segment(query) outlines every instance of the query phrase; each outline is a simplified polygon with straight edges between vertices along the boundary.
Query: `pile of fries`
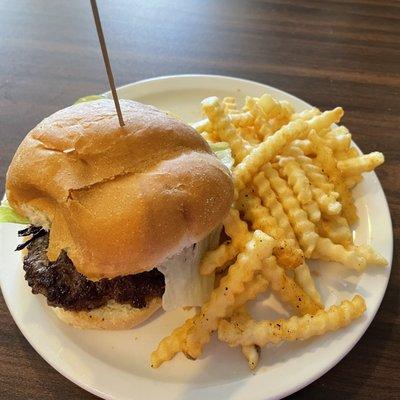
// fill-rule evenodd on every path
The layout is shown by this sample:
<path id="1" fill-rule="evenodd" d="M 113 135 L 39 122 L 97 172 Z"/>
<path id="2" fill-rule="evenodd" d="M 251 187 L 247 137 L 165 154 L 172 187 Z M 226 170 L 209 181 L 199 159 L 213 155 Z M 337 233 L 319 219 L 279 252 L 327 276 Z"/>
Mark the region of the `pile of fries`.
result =
<path id="1" fill-rule="evenodd" d="M 344 327 L 362 315 L 366 308 L 364 299 L 358 295 L 326 310 L 307 264 L 308 258 L 337 262 L 359 273 L 369 265 L 386 265 L 387 261 L 367 245 L 355 246 L 350 226 L 358 220 L 351 190 L 362 178 L 362 173 L 370 171 L 384 162 L 384 156 L 377 151 L 363 156 L 351 144 L 351 135 L 345 127 L 337 125 L 344 113 L 341 107 L 321 113 L 316 107 L 296 114 L 290 102 L 276 100 L 267 93 L 259 98 L 247 97 L 243 107 L 239 109 L 234 98 L 209 97 L 202 101 L 204 119 L 192 125 L 209 143 L 228 142 L 235 162 L 232 173 L 235 189 L 235 201 L 223 224 L 228 239 L 216 249 L 207 253 L 201 264 L 201 274 L 217 273 L 219 278 L 210 298 L 195 315 L 162 340 L 151 356 L 151 366 L 155 368 L 181 352 L 191 359 L 199 358 L 213 331 L 218 331 L 218 337 L 232 347 L 240 346 L 250 368 L 254 370 L 259 360 L 260 348 L 270 343 L 305 339 Z M 267 290 L 272 290 L 280 300 L 290 306 L 294 315 L 288 319 L 255 321 L 246 309 L 246 303 Z"/>

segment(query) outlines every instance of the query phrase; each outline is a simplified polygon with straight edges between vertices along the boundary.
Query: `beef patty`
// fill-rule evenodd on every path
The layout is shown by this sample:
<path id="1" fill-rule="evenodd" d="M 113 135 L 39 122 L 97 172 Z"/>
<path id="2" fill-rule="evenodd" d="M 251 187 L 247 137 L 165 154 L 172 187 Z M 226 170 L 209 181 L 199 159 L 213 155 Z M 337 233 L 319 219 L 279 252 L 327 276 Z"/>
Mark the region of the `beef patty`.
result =
<path id="1" fill-rule="evenodd" d="M 83 275 L 77 271 L 72 262 L 63 250 L 55 262 L 50 262 L 46 253 L 50 234 L 46 233 L 41 236 L 33 238 L 27 247 L 29 253 L 24 257 L 23 266 L 26 279 L 34 294 L 43 294 L 47 299 L 47 303 L 52 306 L 75 311 L 95 309 L 104 305 L 109 301 L 113 300 L 118 303 L 129 304 L 136 308 L 144 308 L 148 301 L 155 297 L 162 297 L 165 287 L 164 275 L 156 269 L 147 272 L 96 281 L 89 280 Z"/>

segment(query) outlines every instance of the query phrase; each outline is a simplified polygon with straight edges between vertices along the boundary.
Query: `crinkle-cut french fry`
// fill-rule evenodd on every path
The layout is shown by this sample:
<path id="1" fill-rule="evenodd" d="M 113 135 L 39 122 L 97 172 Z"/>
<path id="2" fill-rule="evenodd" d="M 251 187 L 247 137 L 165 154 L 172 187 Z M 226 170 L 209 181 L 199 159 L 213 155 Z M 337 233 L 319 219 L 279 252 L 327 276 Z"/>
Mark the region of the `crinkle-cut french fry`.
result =
<path id="1" fill-rule="evenodd" d="M 233 245 L 231 241 L 228 243 L 224 243 L 220 245 L 217 249 L 207 252 L 203 258 L 200 265 L 200 273 L 203 275 L 208 275 L 223 267 L 227 262 L 231 260 L 237 255 L 238 251 Z"/>
<path id="2" fill-rule="evenodd" d="M 343 245 L 345 247 L 353 243 L 353 239 L 351 230 L 346 219 L 340 215 L 336 215 L 328 218 L 329 219 L 322 219 L 318 225 L 318 232 L 322 237 L 326 237 L 332 240 L 334 243 Z"/>
<path id="3" fill-rule="evenodd" d="M 243 346 L 241 348 L 243 354 L 247 360 L 250 370 L 254 370 L 258 364 L 259 360 L 260 352 L 260 347 L 255 345 L 249 345 Z M 232 323 L 237 324 L 241 324 L 246 323 L 251 320 L 251 318 L 246 309 L 244 305 L 235 311 L 230 319 Z"/>
<path id="4" fill-rule="evenodd" d="M 368 265 L 385 266 L 387 266 L 388 263 L 386 259 L 375 251 L 371 246 L 367 245 L 361 245 L 357 246 L 353 245 L 349 245 L 348 249 L 355 251 L 365 259 Z"/>
<path id="5" fill-rule="evenodd" d="M 338 152 L 346 152 L 350 148 L 351 142 L 351 135 L 348 130 L 344 126 L 340 126 L 330 130 L 322 137 L 326 145 L 332 149 L 335 154 Z"/>
<path id="6" fill-rule="evenodd" d="M 245 219 L 251 223 L 254 230 L 259 229 L 277 240 L 277 245 L 274 249 L 273 253 L 277 258 L 279 265 L 292 269 L 297 267 L 304 261 L 304 257 L 303 253 L 294 239 L 285 239 L 285 232 L 277 223 L 276 219 L 270 214 L 268 209 L 261 204 L 261 200 L 251 192 L 253 190 L 243 190 L 238 200 L 238 203 L 244 214 Z"/>
<path id="7" fill-rule="evenodd" d="M 313 258 L 319 258 L 324 260 L 336 262 L 340 263 L 350 269 L 353 269 L 357 271 L 362 271 L 366 268 L 367 264 L 367 260 L 354 248 L 348 249 L 341 245 L 333 243 L 330 239 L 326 238 L 319 237 L 317 244 L 314 251 L 312 255 Z"/>
<path id="8" fill-rule="evenodd" d="M 263 172 L 256 175 L 253 181 L 255 187 L 258 195 L 261 198 L 264 205 L 268 207 L 272 216 L 274 216 L 279 225 L 283 230 L 287 239 L 294 241 L 294 246 L 299 249 L 299 245 L 295 236 L 293 229 L 285 212 L 275 193 L 272 189 L 268 180 Z M 307 265 L 304 263 L 295 269 L 295 280 L 303 289 L 316 303 L 321 304 L 321 299 Z M 279 262 L 282 262 L 282 258 L 280 258 Z"/>
<path id="9" fill-rule="evenodd" d="M 231 315 L 233 312 L 232 318 L 235 318 L 238 323 L 244 320 L 249 321 L 250 317 L 246 310 L 244 306 L 248 301 L 256 298 L 259 294 L 264 292 L 267 290 L 269 283 L 265 277 L 261 274 L 256 274 L 252 281 L 248 282 L 245 286 L 245 290 L 241 293 L 235 298 L 235 302 L 227 311 L 227 315 Z M 249 369 L 255 369 L 258 363 L 259 355 L 259 350 L 256 346 L 251 345 L 247 346 L 242 346 L 242 352 L 248 361 Z"/>
<path id="10" fill-rule="evenodd" d="M 204 131 L 209 132 L 212 130 L 211 124 L 207 117 L 203 119 L 189 124 L 199 133 L 203 133 Z"/>
<path id="11" fill-rule="evenodd" d="M 278 265 L 275 257 L 270 257 L 263 261 L 264 266 L 261 272 L 266 278 L 269 281 L 270 287 L 278 296 L 282 301 L 291 305 L 295 311 L 301 315 L 308 313 L 314 313 L 321 307 L 316 303 L 315 303 L 307 293 L 291 278 L 285 273 L 285 270 Z"/>
<path id="12" fill-rule="evenodd" d="M 318 115 L 307 121 L 308 127 L 309 125 L 309 130 L 314 130 L 317 132 L 321 131 L 321 130 L 329 127 L 333 124 L 339 122 L 342 117 L 344 113 L 342 107 L 337 107 L 337 108 L 323 112 L 322 114 Z"/>
<path id="13" fill-rule="evenodd" d="M 200 268 L 201 274 L 206 275 L 210 274 L 221 268 L 227 262 L 232 259 L 245 248 L 247 242 L 251 240 L 252 236 L 248 229 L 247 223 L 241 220 L 238 210 L 231 208 L 229 213 L 223 222 L 225 231 L 231 239 L 229 243 L 223 244 L 216 249 L 207 253 L 202 261 Z"/>
<path id="14" fill-rule="evenodd" d="M 286 149 L 285 148 L 284 154 L 287 155 L 287 149 L 293 148 L 298 149 L 299 149 L 304 153 L 302 154 L 311 157 L 315 156 L 314 149 L 314 148 L 310 140 L 306 139 L 298 139 L 293 141 L 291 145 Z"/>
<path id="15" fill-rule="evenodd" d="M 291 120 L 291 118 L 295 111 L 293 105 L 289 102 L 285 100 L 281 100 L 283 101 L 279 101 L 279 107 L 280 105 L 279 114 L 275 116 L 275 119 L 280 119 L 288 121 L 286 123 Z"/>
<path id="16" fill-rule="evenodd" d="M 296 237 L 292 227 L 286 214 L 274 191 L 272 189 L 270 184 L 268 180 L 263 172 L 259 172 L 253 180 L 254 187 L 263 204 L 269 209 L 272 216 L 274 217 L 278 224 L 283 230 L 286 238 L 296 240 Z"/>
<path id="17" fill-rule="evenodd" d="M 334 153 L 335 157 L 337 161 L 342 161 L 360 156 L 360 152 L 354 147 L 350 147 L 348 150 L 344 151 L 338 151 Z"/>
<path id="18" fill-rule="evenodd" d="M 288 185 L 279 175 L 277 171 L 272 168 L 271 165 L 268 164 L 263 167 L 263 171 L 270 182 L 272 188 L 277 195 L 288 217 L 302 249 L 304 253 L 305 257 L 309 257 L 312 253 L 317 242 L 318 236 L 315 230 L 314 224 L 309 220 L 306 212 L 301 207 L 297 199 Z"/>
<path id="19" fill-rule="evenodd" d="M 309 203 L 303 205 L 303 209 L 307 212 L 308 217 L 311 222 L 316 223 L 320 221 L 321 217 L 321 212 L 319 207 L 316 201 L 315 202 L 314 200 Z"/>
<path id="20" fill-rule="evenodd" d="M 271 126 L 273 131 L 277 131 L 278 130 L 289 122 L 291 121 L 291 116 L 292 116 L 294 112 L 294 108 L 293 107 L 289 102 L 285 101 L 279 101 L 280 107 L 280 111 L 277 117 L 274 118 L 270 123 Z"/>
<path id="21" fill-rule="evenodd" d="M 256 369 L 257 366 L 259 361 L 260 356 L 260 352 L 261 350 L 259 346 L 255 345 L 247 345 L 241 347 L 242 352 L 246 359 L 247 359 L 249 368 L 252 370 Z"/>
<path id="22" fill-rule="evenodd" d="M 239 254 L 237 260 L 229 269 L 227 275 L 222 278 L 219 285 L 211 294 L 210 300 L 203 305 L 192 324 L 192 326 L 188 332 L 184 346 L 184 353 L 190 357 L 195 359 L 201 354 L 203 346 L 209 341 L 211 332 L 217 329 L 219 320 L 227 316 L 227 313 L 235 302 L 235 298 L 245 290 L 245 284 L 251 281 L 257 272 L 259 272 L 265 265 L 265 260 L 271 258 L 272 250 L 275 244 L 275 240 L 261 231 L 255 231 L 252 238 L 246 245 L 245 251 Z"/>
<path id="23" fill-rule="evenodd" d="M 254 299 L 261 293 L 266 291 L 269 285 L 269 283 L 265 276 L 260 273 L 255 274 L 254 278 L 250 281 L 245 284 L 245 289 L 235 297 L 235 301 L 227 310 L 227 315 L 231 315 L 235 310 L 244 305 L 249 301 Z"/>
<path id="24" fill-rule="evenodd" d="M 289 102 L 285 100 L 281 100 L 283 101 L 279 101 L 279 102 L 281 109 L 280 113 L 278 117 L 284 117 L 290 120 L 292 115 L 293 115 L 295 110 L 294 109 L 293 105 Z"/>
<path id="25" fill-rule="evenodd" d="M 309 203 L 313 200 L 313 196 L 311 190 L 311 185 L 304 171 L 298 163 L 293 157 L 280 157 L 279 160 L 280 171 L 283 176 L 286 177 L 288 183 L 291 188 L 296 195 L 299 201 L 303 205 Z"/>
<path id="26" fill-rule="evenodd" d="M 260 142 L 255 130 L 253 127 L 239 127 L 241 128 L 237 128 L 237 133 L 252 146 L 258 145 Z"/>
<path id="27" fill-rule="evenodd" d="M 257 103 L 257 98 L 250 97 L 246 97 L 245 106 L 253 116 L 254 120 L 254 127 L 255 131 L 259 138 L 259 139 L 264 140 L 266 137 L 272 135 L 273 131 L 269 123 L 266 115 L 262 109 Z"/>
<path id="28" fill-rule="evenodd" d="M 232 122 L 235 127 L 244 127 L 253 125 L 254 121 L 254 117 L 250 112 L 246 111 L 247 112 L 241 112 L 234 114 L 230 115 L 230 118 Z"/>
<path id="29" fill-rule="evenodd" d="M 304 155 L 304 153 L 302 149 L 292 144 L 285 152 L 285 155 L 294 157 L 305 173 L 311 185 L 311 192 L 321 211 L 326 214 L 331 215 L 336 215 L 340 213 L 342 209 L 342 205 L 336 200 L 340 195 L 334 191 L 334 185 L 328 181 L 327 177 L 323 173 L 320 167 L 314 164 L 313 160 L 309 157 Z M 316 217 L 311 221 L 315 222 L 319 221 L 320 216 L 316 215 Z"/>
<path id="30" fill-rule="evenodd" d="M 235 97 L 224 97 L 222 100 L 222 104 L 225 112 L 231 114 L 241 113 L 240 112 L 240 110 L 238 109 Z"/>
<path id="31" fill-rule="evenodd" d="M 354 188 L 356 185 L 360 183 L 363 179 L 362 175 L 353 175 L 344 178 L 344 182 L 347 188 L 350 189 Z"/>
<path id="32" fill-rule="evenodd" d="M 284 341 L 304 340 L 314 336 L 323 335 L 330 331 L 334 331 L 348 325 L 354 320 L 360 317 L 365 312 L 366 308 L 364 299 L 360 295 L 355 295 L 352 300 L 345 300 L 338 306 L 333 306 L 326 310 L 320 310 L 314 315 L 305 315 L 301 317 L 294 316 L 288 319 L 280 319 L 273 321 L 249 321 L 242 330 L 226 320 L 220 321 L 218 332 L 219 339 L 226 342 L 232 347 L 240 345 L 250 345 L 255 344 L 262 347 L 269 343 L 278 343 Z"/>
<path id="33" fill-rule="evenodd" d="M 354 158 L 350 158 L 346 160 L 338 161 L 337 166 L 344 176 L 358 175 L 362 173 L 371 171 L 373 170 L 384 162 L 384 157 L 382 153 L 378 152 L 373 152 L 371 153 Z"/>
<path id="34" fill-rule="evenodd" d="M 244 218 L 251 223 L 254 230 L 259 229 L 276 239 L 276 240 L 285 238 L 283 228 L 279 227 L 274 217 L 273 218 L 268 209 L 261 204 L 260 198 L 254 195 L 252 189 L 250 188 L 242 191 L 239 195 L 239 197 L 236 203 L 237 207 L 244 213 Z"/>
<path id="35" fill-rule="evenodd" d="M 309 120 L 314 117 L 321 114 L 320 110 L 318 108 L 315 107 L 302 111 L 301 112 L 292 114 L 291 118 L 292 119 L 290 120 L 301 119 L 305 121 Z"/>
<path id="36" fill-rule="evenodd" d="M 222 298 L 229 294 L 229 303 L 226 307 L 226 316 L 230 316 L 236 308 L 240 307 L 248 301 L 253 299 L 260 293 L 264 292 L 268 286 L 268 282 L 264 276 L 260 274 L 254 274 L 257 268 L 250 260 L 258 263 L 259 269 L 262 267 L 260 259 L 272 252 L 273 244 L 273 240 L 261 232 L 255 232 L 251 241 L 247 243 L 245 252 L 240 255 L 235 264 L 231 265 L 232 271 L 228 272 L 228 275 L 222 278 L 217 289 L 214 289 L 214 293 L 218 290 L 221 296 L 221 287 L 223 291 Z M 156 369 L 164 362 L 172 359 L 178 352 L 182 352 L 189 358 L 193 358 L 190 352 L 186 351 L 187 347 L 186 343 L 189 332 L 206 315 L 200 312 L 188 320 L 160 342 L 156 350 L 152 352 L 151 359 L 151 366 Z M 232 279 L 236 285 L 233 289 L 234 297 L 232 302 L 232 292 L 231 287 Z M 249 272 L 246 267 L 248 263 L 251 267 Z M 228 280 L 229 273 L 232 274 Z M 213 297 L 215 303 L 215 294 Z M 242 276 L 245 279 L 241 280 Z M 225 300 L 220 298 L 219 300 Z M 208 304 L 208 302 L 202 309 Z"/>
<path id="37" fill-rule="evenodd" d="M 270 95 L 266 93 L 259 98 L 255 98 L 257 106 L 261 109 L 264 114 L 266 119 L 271 119 L 277 117 L 281 111 L 281 107 L 279 102 L 276 100 Z M 247 98 L 246 100 L 246 106 L 247 104 Z"/>
<path id="38" fill-rule="evenodd" d="M 315 147 L 317 155 L 316 157 L 316 161 L 322 168 L 330 181 L 334 184 L 335 188 L 339 195 L 342 205 L 342 211 L 344 216 L 350 224 L 354 223 L 357 219 L 356 207 L 355 207 L 352 196 L 345 184 L 336 163 L 332 150 L 324 144 L 322 139 L 313 131 L 308 136 Z"/>
<path id="39" fill-rule="evenodd" d="M 236 132 L 236 130 L 229 118 L 225 113 L 217 97 L 210 97 L 202 100 L 202 109 L 204 113 L 208 118 L 211 124 L 213 129 L 220 140 L 228 142 L 232 150 L 232 152 L 236 162 L 240 162 L 249 152 L 251 148 L 251 145 L 242 139 Z"/>
<path id="40" fill-rule="evenodd" d="M 243 251 L 247 243 L 252 239 L 252 235 L 248 229 L 247 223 L 240 219 L 239 211 L 234 208 L 231 208 L 227 216 L 224 220 L 223 223 L 225 230 L 229 237 L 231 237 L 233 246 L 237 249 L 238 252 Z"/>
<path id="41" fill-rule="evenodd" d="M 195 316 L 194 318 L 189 319 L 181 326 L 177 328 L 168 336 L 162 339 L 157 348 L 157 349 L 152 352 L 150 361 L 152 368 L 157 368 L 166 361 L 171 360 L 175 355 L 183 350 L 183 345 L 188 332 L 193 323 Z"/>
<path id="42" fill-rule="evenodd" d="M 215 143 L 217 141 L 215 137 L 215 135 L 212 135 L 214 134 L 207 131 L 203 131 L 202 133 L 201 131 L 201 136 L 209 143 Z"/>
<path id="43" fill-rule="evenodd" d="M 303 133 L 307 128 L 307 124 L 301 120 L 298 120 L 291 122 L 269 137 L 263 142 L 252 150 L 235 168 L 233 172 L 233 179 L 236 189 L 239 191 L 245 188 L 246 184 L 250 182 L 252 178 L 265 163 L 269 162 L 277 155 L 292 141 Z"/>
<path id="44" fill-rule="evenodd" d="M 285 151 L 285 155 L 295 157 L 296 160 L 301 166 L 305 172 L 307 177 L 312 185 L 319 188 L 328 194 L 334 191 L 334 185 L 328 181 L 322 170 L 319 166 L 314 164 L 313 160 L 309 157 L 305 155 L 303 149 L 297 145 L 301 142 L 296 140 L 297 143 L 289 147 Z M 334 196 L 338 198 L 338 195 Z"/>
<path id="45" fill-rule="evenodd" d="M 273 249 L 273 254 L 276 258 L 279 265 L 287 269 L 295 269 L 304 263 L 304 255 L 301 249 L 299 248 L 297 243 L 292 239 L 283 239 L 279 240 L 277 246 Z"/>
<path id="46" fill-rule="evenodd" d="M 335 197 L 336 193 L 334 194 L 330 193 L 328 196 L 324 191 L 317 187 L 312 187 L 312 191 L 314 198 L 318 205 L 321 211 L 327 215 L 339 215 L 342 209 L 342 205 L 337 201 Z"/>
<path id="47" fill-rule="evenodd" d="M 304 261 L 302 264 L 297 267 L 294 271 L 294 279 L 297 284 L 306 292 L 317 305 L 322 306 L 322 301 L 319 293 L 315 285 L 315 283 L 308 266 Z"/>

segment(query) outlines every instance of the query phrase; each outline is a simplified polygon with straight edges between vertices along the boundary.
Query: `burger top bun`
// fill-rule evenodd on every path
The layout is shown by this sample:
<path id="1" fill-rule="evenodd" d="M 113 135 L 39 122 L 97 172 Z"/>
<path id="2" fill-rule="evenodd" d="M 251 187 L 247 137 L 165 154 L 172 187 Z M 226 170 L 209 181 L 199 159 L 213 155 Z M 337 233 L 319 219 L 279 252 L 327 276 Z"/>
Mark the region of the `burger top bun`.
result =
<path id="1" fill-rule="evenodd" d="M 233 186 L 230 173 L 215 156 L 206 142 L 196 131 L 186 124 L 153 107 L 129 100 L 120 100 L 125 126 L 119 126 L 113 101 L 104 99 L 75 105 L 59 111 L 45 119 L 27 135 L 19 147 L 8 170 L 6 186 L 7 197 L 11 206 L 35 224 L 50 229 L 48 258 L 55 261 L 61 250 L 65 250 L 79 272 L 93 280 L 143 272 L 151 269 L 183 248 L 201 240 L 217 226 L 227 214 L 233 198 Z"/>

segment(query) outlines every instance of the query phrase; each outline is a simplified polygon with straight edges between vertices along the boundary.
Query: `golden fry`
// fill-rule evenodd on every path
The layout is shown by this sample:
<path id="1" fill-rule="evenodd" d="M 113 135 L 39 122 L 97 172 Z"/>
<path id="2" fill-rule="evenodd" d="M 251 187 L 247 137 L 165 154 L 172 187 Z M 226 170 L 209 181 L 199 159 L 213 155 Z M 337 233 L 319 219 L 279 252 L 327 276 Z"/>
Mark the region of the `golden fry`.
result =
<path id="1" fill-rule="evenodd" d="M 226 243 L 221 245 L 215 250 L 207 252 L 200 266 L 200 270 L 201 274 L 206 275 L 213 273 L 217 269 L 219 269 L 230 260 L 234 258 L 241 251 L 245 248 L 246 244 L 251 238 L 251 234 L 248 229 L 247 223 L 241 220 L 239 213 L 236 209 L 232 208 L 223 222 L 225 231 L 231 238 L 230 243 Z"/>
<path id="2" fill-rule="evenodd" d="M 202 109 L 204 113 L 208 118 L 211 124 L 213 129 L 220 140 L 229 143 L 231 150 L 236 162 L 240 162 L 249 152 L 252 147 L 238 135 L 237 136 L 236 130 L 229 118 L 225 113 L 217 97 L 210 97 L 202 100 Z"/>
<path id="3" fill-rule="evenodd" d="M 266 137 L 270 136 L 273 132 L 272 128 L 268 121 L 267 116 L 260 105 L 258 103 L 256 98 L 247 97 L 245 102 L 246 107 L 252 115 L 254 119 L 254 129 L 256 133 L 260 140 L 264 140 Z"/>
<path id="4" fill-rule="evenodd" d="M 308 313 L 314 313 L 321 308 L 320 306 L 312 300 L 310 296 L 301 288 L 296 283 L 293 279 L 288 276 L 282 268 L 278 266 L 278 265 L 274 256 L 264 260 L 264 266 L 261 273 L 266 277 L 270 284 L 271 289 L 278 295 L 281 300 L 291 305 L 296 312 L 301 315 Z"/>
<path id="5" fill-rule="evenodd" d="M 233 172 L 233 179 L 236 189 L 239 191 L 244 189 L 246 185 L 264 164 L 271 161 L 286 145 L 299 136 L 308 128 L 305 122 L 300 120 L 297 120 L 289 123 L 252 150 L 250 154 L 243 159 L 236 167 Z"/>
<path id="6" fill-rule="evenodd" d="M 259 172 L 256 176 L 253 181 L 257 194 L 262 200 L 265 206 L 269 208 L 271 214 L 276 220 L 278 224 L 283 230 L 284 234 L 291 246 L 297 250 L 295 250 L 298 256 L 302 253 L 297 252 L 300 248 L 295 235 L 293 229 L 285 212 L 275 193 L 272 189 L 268 180 L 263 172 Z M 321 304 L 321 299 L 307 265 L 304 262 L 295 269 L 295 280 L 303 289 L 317 304 Z M 285 265 L 285 262 L 281 256 L 277 258 L 280 265 Z M 293 259 L 293 265 L 295 265 L 299 258 L 297 260 Z M 274 249 L 275 254 L 278 249 Z"/>
<path id="7" fill-rule="evenodd" d="M 207 131 L 203 131 L 202 133 L 201 131 L 201 136 L 209 143 L 215 143 L 217 141 L 215 137 L 215 135 L 212 135 L 214 134 Z"/>
<path id="8" fill-rule="evenodd" d="M 201 262 L 200 267 L 200 273 L 203 275 L 208 275 L 223 267 L 227 262 L 233 259 L 237 255 L 238 251 L 231 242 L 229 243 L 224 243 L 220 245 L 217 249 L 207 252 Z"/>
<path id="9" fill-rule="evenodd" d="M 292 114 L 291 119 L 291 120 L 300 119 L 301 119 L 305 121 L 309 120 L 316 116 L 321 114 L 320 110 L 318 108 L 314 107 L 309 109 L 308 109 L 301 112 Z"/>
<path id="10" fill-rule="evenodd" d="M 259 172 L 255 177 L 253 181 L 256 192 L 259 197 L 264 205 L 269 209 L 270 213 L 275 219 L 283 231 L 286 238 L 291 239 L 297 240 L 292 227 L 286 214 L 274 191 L 272 189 L 269 181 L 265 176 L 264 172 Z"/>
<path id="11" fill-rule="evenodd" d="M 253 370 L 257 367 L 259 360 L 260 356 L 260 352 L 261 350 L 259 346 L 255 345 L 245 345 L 247 346 L 242 346 L 242 352 L 246 359 L 247 359 L 249 368 Z"/>
<path id="12" fill-rule="evenodd" d="M 211 124 L 207 117 L 206 118 L 199 121 L 192 123 L 191 124 L 191 125 L 198 133 L 209 132 L 212 130 Z"/>
<path id="13" fill-rule="evenodd" d="M 303 208 L 306 212 L 310 221 L 314 223 L 316 223 L 320 221 L 321 217 L 321 212 L 319 208 L 318 204 L 316 201 L 312 200 L 312 201 L 308 203 L 303 205 Z"/>
<path id="14" fill-rule="evenodd" d="M 231 315 L 235 310 L 244 305 L 249 301 L 254 299 L 261 293 L 265 292 L 269 285 L 269 283 L 265 276 L 260 273 L 255 274 L 254 278 L 250 281 L 245 284 L 245 289 L 240 293 L 236 295 L 234 304 L 230 307 L 229 307 L 227 311 L 227 315 Z"/>
<path id="15" fill-rule="evenodd" d="M 304 255 L 302 251 L 295 242 L 291 239 L 283 239 L 278 241 L 277 246 L 275 246 L 273 250 L 273 254 L 276 258 L 279 265 L 285 268 L 290 269 L 295 269 L 304 263 Z"/>
<path id="16" fill-rule="evenodd" d="M 321 237 L 325 237 L 331 239 L 333 243 L 344 245 L 342 246 L 347 246 L 353 243 L 353 239 L 351 230 L 346 219 L 341 216 L 337 215 L 321 220 L 318 226 L 318 231 Z"/>
<path id="17" fill-rule="evenodd" d="M 285 178 L 300 202 L 300 204 L 304 205 L 311 202 L 313 199 L 313 195 L 311 191 L 311 185 L 305 173 L 301 167 L 296 160 L 292 157 L 281 157 L 279 160 L 280 171 Z"/>
<path id="18" fill-rule="evenodd" d="M 333 243 L 329 238 L 323 238 L 319 237 L 314 251 L 312 256 L 315 258 L 320 258 L 324 260 L 336 262 L 340 263 L 348 268 L 360 271 L 364 270 L 367 265 L 367 260 L 357 251 L 353 247 L 352 249 L 348 249 L 341 245 Z"/>
<path id="19" fill-rule="evenodd" d="M 318 115 L 307 121 L 308 126 L 310 130 L 314 130 L 318 132 L 326 128 L 328 128 L 333 124 L 339 122 L 342 117 L 344 113 L 341 107 L 334 108 L 336 109 L 323 112 L 322 114 Z"/>
<path id="20" fill-rule="evenodd" d="M 249 112 L 241 112 L 234 114 L 230 115 L 230 119 L 235 127 L 239 128 L 240 127 L 248 127 L 252 125 L 253 125 L 254 120 L 254 116 Z"/>
<path id="21" fill-rule="evenodd" d="M 203 347 L 209 340 L 210 333 L 217 328 L 219 320 L 227 316 L 227 312 L 235 302 L 235 297 L 242 293 L 245 288 L 245 284 L 253 279 L 254 275 L 263 268 L 263 260 L 267 259 L 272 253 L 275 242 L 272 238 L 260 231 L 255 231 L 251 240 L 247 243 L 245 251 L 239 255 L 236 262 L 229 269 L 227 275 L 222 278 L 218 287 L 213 290 L 209 301 L 202 306 L 200 311 L 195 318 L 186 338 L 184 345 L 184 353 L 195 360 L 201 353 Z"/>
<path id="22" fill-rule="evenodd" d="M 372 153 L 364 155 L 354 158 L 350 158 L 346 160 L 338 161 L 337 166 L 344 176 L 358 175 L 362 173 L 371 171 L 384 162 L 384 157 L 382 153 L 378 152 L 372 152 Z"/>
<path id="23" fill-rule="evenodd" d="M 361 245 L 357 246 L 351 245 L 347 247 L 349 250 L 353 250 L 366 260 L 367 264 L 371 265 L 382 266 L 387 266 L 388 263 L 386 259 L 376 252 L 371 246 L 367 245 Z"/>
<path id="24" fill-rule="evenodd" d="M 363 178 L 361 175 L 351 175 L 353 176 L 348 176 L 344 178 L 344 181 L 345 185 L 348 189 L 352 189 L 353 188 L 364 179 Z"/>
<path id="25" fill-rule="evenodd" d="M 249 143 L 250 145 L 255 146 L 259 144 L 260 142 L 255 129 L 253 127 L 243 126 L 245 127 L 241 127 L 237 128 L 237 134 Z"/>
<path id="26" fill-rule="evenodd" d="M 351 135 L 347 129 L 343 126 L 339 126 L 332 129 L 328 130 L 328 132 L 322 136 L 325 144 L 332 149 L 335 154 L 339 152 L 346 152 L 349 150 L 351 143 Z"/>
<path id="27" fill-rule="evenodd" d="M 357 215 L 356 210 L 351 193 L 348 190 L 338 169 L 331 149 L 323 143 L 322 139 L 314 132 L 310 132 L 309 137 L 315 147 L 317 155 L 316 158 L 316 162 L 321 166 L 331 182 L 334 184 L 335 188 L 339 195 L 342 205 L 343 214 L 350 224 L 354 223 L 357 219 Z"/>
<path id="28" fill-rule="evenodd" d="M 156 350 L 152 352 L 150 361 L 152 368 L 157 368 L 163 363 L 172 359 L 175 355 L 183 350 L 183 345 L 188 331 L 192 325 L 194 317 L 189 319 L 181 326 L 177 328 L 168 336 L 161 340 Z"/>
<path id="29" fill-rule="evenodd" d="M 233 97 L 225 97 L 222 99 L 222 103 L 225 113 L 234 115 L 235 114 L 240 113 L 240 111 L 237 106 L 236 99 Z"/>
<path id="30" fill-rule="evenodd" d="M 243 355 L 244 355 L 248 362 L 249 367 L 252 371 L 257 367 L 259 360 L 261 350 L 259 346 L 253 345 L 241 346 Z M 249 322 L 251 319 L 251 317 L 244 306 L 237 309 L 234 313 L 230 319 L 232 323 L 237 325 Z"/>
<path id="31" fill-rule="evenodd" d="M 238 208 L 244 213 L 244 218 L 251 223 L 254 230 L 259 229 L 276 239 L 284 239 L 284 233 L 283 229 L 279 227 L 274 217 L 272 217 L 268 209 L 261 204 L 261 200 L 256 196 L 253 193 L 252 189 L 246 189 L 241 192 L 238 199 L 236 203 Z"/>
<path id="32" fill-rule="evenodd" d="M 314 224 L 309 220 L 306 212 L 301 207 L 297 199 L 288 185 L 270 165 L 266 165 L 263 169 L 266 176 L 269 180 L 272 188 L 277 195 L 283 207 L 289 218 L 289 220 L 295 232 L 301 247 L 306 257 L 309 257 L 312 253 L 315 247 L 318 237 L 317 232 L 316 234 Z"/>
<path id="33" fill-rule="evenodd" d="M 252 238 L 252 236 L 248 229 L 247 223 L 241 220 L 238 209 L 231 208 L 230 212 L 223 222 L 224 227 L 227 234 L 231 237 L 233 246 L 237 249 L 237 252 L 243 251 L 246 245 Z"/>
<path id="34" fill-rule="evenodd" d="M 311 185 L 311 191 L 315 200 L 318 204 L 322 212 L 331 215 L 337 215 L 342 210 L 342 205 L 337 200 L 339 194 L 334 191 L 334 185 L 328 181 L 327 177 L 323 173 L 321 169 L 318 165 L 315 165 L 312 159 L 304 155 L 303 151 L 299 147 L 291 146 L 287 150 L 287 154 L 294 156 L 296 160 L 304 171 Z"/>
<path id="35" fill-rule="evenodd" d="M 274 321 L 259 321 L 261 322 L 250 321 L 245 325 L 244 329 L 240 329 L 226 320 L 222 320 L 219 325 L 218 334 L 219 339 L 226 342 L 232 347 L 240 345 L 251 345 L 255 344 L 262 347 L 269 343 L 278 343 L 284 341 L 304 340 L 314 336 L 322 335 L 330 331 L 334 331 L 348 325 L 354 320 L 360 317 L 365 312 L 366 308 L 364 299 L 357 294 L 352 300 L 345 300 L 338 306 L 333 306 L 326 310 L 320 310 L 314 315 L 305 315 L 301 317 L 293 316 L 287 320 L 283 319 L 279 319 Z"/>
<path id="36" fill-rule="evenodd" d="M 315 285 L 315 283 L 308 266 L 304 261 L 302 264 L 297 267 L 294 271 L 294 279 L 297 284 L 303 289 L 318 306 L 322 306 L 322 301 L 319 293 Z"/>

